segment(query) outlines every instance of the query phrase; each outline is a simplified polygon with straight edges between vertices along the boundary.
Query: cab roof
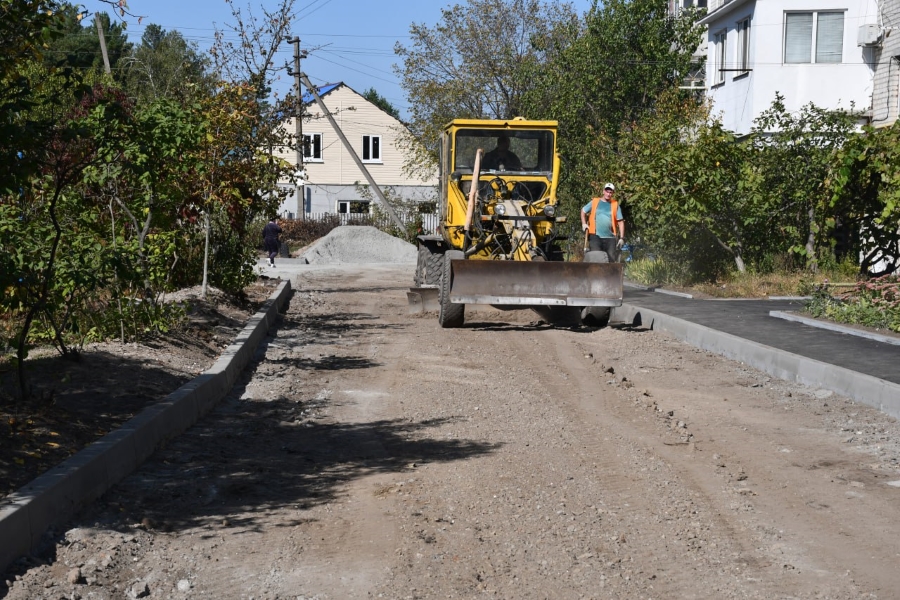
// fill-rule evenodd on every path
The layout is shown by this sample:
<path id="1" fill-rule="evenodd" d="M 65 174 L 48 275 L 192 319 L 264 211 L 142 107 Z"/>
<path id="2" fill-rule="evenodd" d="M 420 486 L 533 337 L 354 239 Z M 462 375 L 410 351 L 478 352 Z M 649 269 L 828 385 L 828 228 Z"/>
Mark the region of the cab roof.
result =
<path id="1" fill-rule="evenodd" d="M 485 119 L 453 119 L 443 129 L 458 128 L 500 129 L 534 128 L 551 129 L 556 129 L 558 125 L 558 121 L 552 120 L 528 120 L 521 117 L 503 120 Z"/>

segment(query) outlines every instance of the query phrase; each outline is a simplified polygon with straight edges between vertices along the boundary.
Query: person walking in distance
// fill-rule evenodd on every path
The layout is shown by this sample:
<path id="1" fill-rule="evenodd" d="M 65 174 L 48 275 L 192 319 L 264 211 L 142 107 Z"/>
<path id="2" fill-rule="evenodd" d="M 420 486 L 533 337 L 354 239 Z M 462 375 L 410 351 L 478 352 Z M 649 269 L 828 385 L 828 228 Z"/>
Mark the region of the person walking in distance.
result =
<path id="1" fill-rule="evenodd" d="M 277 218 L 273 216 L 263 229 L 263 234 L 265 250 L 268 254 L 268 260 L 270 268 L 275 266 L 274 260 L 278 253 L 279 249 L 279 235 L 283 232 L 277 221 Z"/>
<path id="2" fill-rule="evenodd" d="M 616 187 L 611 183 L 606 183 L 603 189 L 602 197 L 596 197 L 583 207 L 581 214 L 581 220 L 583 228 L 588 235 L 589 251 L 602 250 L 606 252 L 610 262 L 618 262 L 619 252 L 624 245 L 625 229 L 625 223 L 618 202 L 612 197 Z"/>

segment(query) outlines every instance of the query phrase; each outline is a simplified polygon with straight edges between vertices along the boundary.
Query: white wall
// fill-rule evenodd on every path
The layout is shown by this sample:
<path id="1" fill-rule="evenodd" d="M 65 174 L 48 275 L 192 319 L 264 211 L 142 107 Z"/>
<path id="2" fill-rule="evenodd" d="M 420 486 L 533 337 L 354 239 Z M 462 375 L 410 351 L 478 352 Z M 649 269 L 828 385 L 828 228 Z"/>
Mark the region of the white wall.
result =
<path id="1" fill-rule="evenodd" d="M 845 109 L 867 110 L 871 107 L 874 71 L 871 51 L 856 46 L 859 25 L 876 21 L 877 7 L 873 0 L 767 0 L 745 1 L 736 0 L 709 14 L 704 20 L 708 25 L 708 61 L 707 92 L 715 114 L 721 115 L 725 128 L 742 135 L 750 132 L 755 117 L 771 106 L 777 91 L 783 95 L 786 109 L 793 112 L 811 102 L 822 108 Z M 842 63 L 832 64 L 783 64 L 784 13 L 788 11 L 820 11 L 845 9 Z M 715 86 L 715 34 L 727 28 L 727 44 L 726 67 L 735 69 L 738 53 L 736 24 L 747 15 L 752 15 L 750 42 L 750 73 L 725 72 L 725 83 Z"/>

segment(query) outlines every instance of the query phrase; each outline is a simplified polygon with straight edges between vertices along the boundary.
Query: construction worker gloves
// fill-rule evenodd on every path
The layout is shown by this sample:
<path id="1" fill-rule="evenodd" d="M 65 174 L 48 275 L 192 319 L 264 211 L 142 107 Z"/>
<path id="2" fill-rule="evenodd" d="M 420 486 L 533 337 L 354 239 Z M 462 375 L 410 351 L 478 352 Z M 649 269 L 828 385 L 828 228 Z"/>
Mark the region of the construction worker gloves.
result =
<path id="1" fill-rule="evenodd" d="M 624 238 L 620 237 L 617 239 L 616 246 L 618 250 L 622 249 L 625 243 Z"/>

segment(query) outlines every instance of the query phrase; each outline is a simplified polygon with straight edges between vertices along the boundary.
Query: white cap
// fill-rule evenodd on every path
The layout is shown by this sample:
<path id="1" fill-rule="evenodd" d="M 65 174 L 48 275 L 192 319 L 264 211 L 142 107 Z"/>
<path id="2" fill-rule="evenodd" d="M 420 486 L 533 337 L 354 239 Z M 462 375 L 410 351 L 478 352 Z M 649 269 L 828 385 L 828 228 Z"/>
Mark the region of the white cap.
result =
<path id="1" fill-rule="evenodd" d="M 611 183 L 606 183 L 604 187 L 604 190 L 609 189 L 615 191 L 615 186 Z"/>

